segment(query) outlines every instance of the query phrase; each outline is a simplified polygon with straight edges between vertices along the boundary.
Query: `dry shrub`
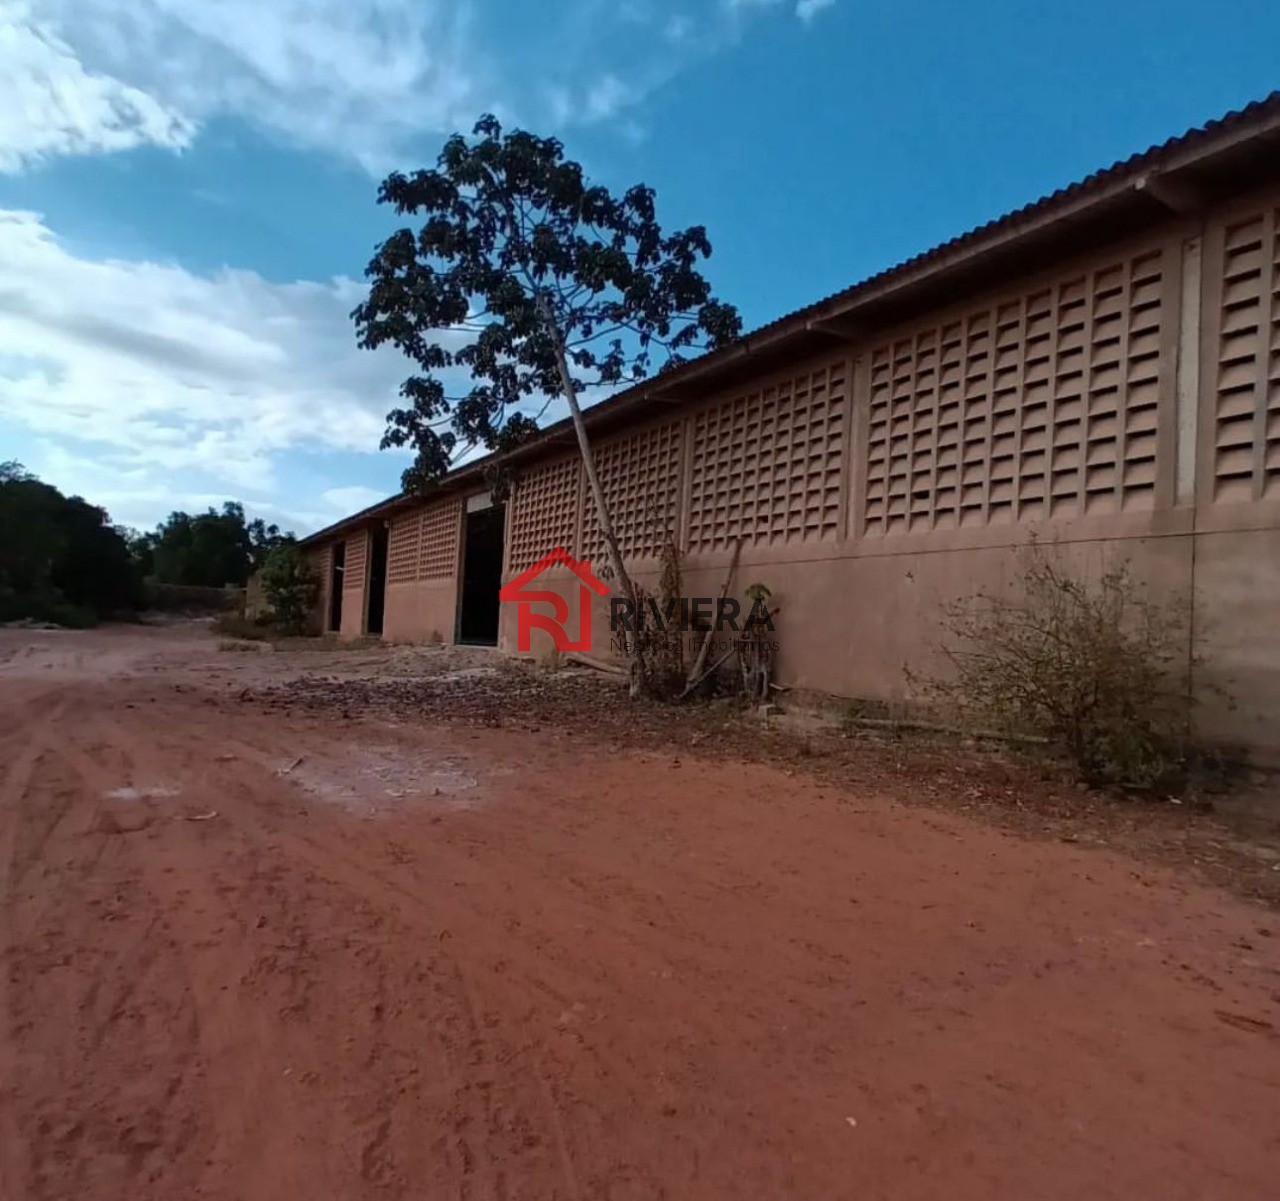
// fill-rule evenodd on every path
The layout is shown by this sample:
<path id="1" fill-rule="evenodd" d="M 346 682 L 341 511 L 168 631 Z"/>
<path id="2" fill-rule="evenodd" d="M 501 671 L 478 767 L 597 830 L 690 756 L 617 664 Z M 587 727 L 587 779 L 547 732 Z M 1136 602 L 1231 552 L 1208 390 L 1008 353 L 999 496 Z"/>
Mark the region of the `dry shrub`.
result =
<path id="1" fill-rule="evenodd" d="M 218 652 L 246 653 L 259 653 L 269 649 L 265 643 L 236 640 L 220 640 L 217 645 Z"/>
<path id="2" fill-rule="evenodd" d="M 950 679 L 930 682 L 930 691 L 970 720 L 1001 732 L 1036 735 L 1066 756 L 1079 780 L 1089 784 L 1165 790 L 1184 785 L 1190 753 L 1191 712 L 1188 607 L 1185 597 L 1153 600 L 1124 564 L 1108 571 L 1095 582 L 1075 578 L 1058 567 L 1037 547 L 1031 552 L 1014 599 L 981 594 L 946 607 L 942 624 L 949 639 L 943 650 L 955 673 Z"/>
<path id="3" fill-rule="evenodd" d="M 228 612 L 219 615 L 212 623 L 214 631 L 229 638 L 245 641 L 266 642 L 277 636 L 277 631 L 270 619 L 265 617 L 249 618 L 237 613 Z"/>

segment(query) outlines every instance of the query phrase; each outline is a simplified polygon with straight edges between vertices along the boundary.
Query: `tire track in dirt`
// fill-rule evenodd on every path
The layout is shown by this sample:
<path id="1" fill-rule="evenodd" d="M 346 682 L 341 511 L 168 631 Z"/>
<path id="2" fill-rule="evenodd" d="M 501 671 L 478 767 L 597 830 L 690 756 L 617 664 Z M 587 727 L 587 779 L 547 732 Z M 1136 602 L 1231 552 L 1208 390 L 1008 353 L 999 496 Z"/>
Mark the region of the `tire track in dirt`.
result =
<path id="1" fill-rule="evenodd" d="M 0 959 L 0 1018 L 3 1022 L 3 1035 L 0 1039 L 0 1185 L 4 1186 L 3 1196 L 17 1200 L 25 1195 L 31 1165 L 17 1123 L 17 1035 L 12 991 L 15 953 L 15 901 L 12 882 L 20 866 L 18 859 L 18 840 L 28 788 L 39 762 L 48 750 L 47 730 L 61 713 L 61 704 L 41 706 L 37 697 L 28 705 L 26 721 L 14 721 L 4 742 L 5 751 L 18 746 L 0 787 L 0 904 L 3 908 L 3 955 Z"/>
<path id="2" fill-rule="evenodd" d="M 537 1146 L 553 1157 L 570 1192 L 579 1191 L 571 1140 L 558 1103 L 546 1104 L 560 1087 L 549 1065 L 563 1057 L 549 1054 L 551 1039 L 571 1046 L 576 1062 L 592 1061 L 594 1073 L 620 1081 L 631 1073 L 626 1060 L 602 1054 L 572 1031 L 583 1007 L 575 1001 L 572 979 L 575 965 L 546 957 L 549 946 L 520 938 L 516 921 L 502 957 L 504 1011 L 513 993 L 520 998 L 515 1012 L 492 1015 L 476 982 L 478 966 L 452 948 L 465 947 L 469 929 L 511 927 L 501 910 L 477 905 L 472 896 L 479 878 L 453 880 L 456 847 L 436 860 L 388 863 L 368 848 L 372 840 L 343 838 L 341 831 L 377 829 L 299 791 L 292 780 L 279 777 L 279 766 L 305 752 L 310 762 L 343 753 L 341 744 L 319 746 L 302 735 L 289 739 L 290 755 L 282 758 L 279 748 L 241 732 L 233 736 L 225 729 L 215 770 L 222 784 L 223 813 L 255 841 L 269 839 L 281 859 L 298 859 L 360 904 L 374 909 L 434 950 L 428 962 L 434 980 L 454 979 L 445 1002 L 449 1075 L 456 1080 L 454 1103 L 444 1118 L 454 1136 L 442 1150 L 459 1171 L 467 1196 L 502 1196 L 515 1172 L 497 1173 L 484 1149 L 517 1141 L 516 1149 L 503 1152 L 508 1162 Z M 645 928 L 655 976 L 663 961 L 656 945 L 661 935 Z M 165 751 L 182 754 L 171 733 Z M 278 795 L 265 807 L 262 800 L 270 789 Z M 405 883 L 405 870 L 413 870 L 414 882 Z"/>
<path id="3" fill-rule="evenodd" d="M 240 739 L 224 738 L 217 768 L 222 812 L 250 842 L 268 843 L 280 861 L 301 864 L 313 877 L 339 889 L 349 911 L 380 913 L 379 924 L 391 915 L 410 935 L 432 949 L 424 967 L 434 983 L 436 1033 L 446 1032 L 440 1054 L 452 1083 L 442 1085 L 451 1098 L 446 1120 L 454 1135 L 444 1149 L 457 1171 L 461 1196 L 504 1201 L 509 1196 L 508 1171 L 498 1168 L 488 1150 L 492 1144 L 505 1142 L 509 1136 L 492 1095 L 498 1060 L 509 1061 L 514 1051 L 507 1046 L 494 1047 L 478 994 L 461 959 L 448 951 L 449 933 L 441 928 L 431 898 L 399 881 L 372 857 L 352 851 L 341 837 L 341 826 L 354 819 L 333 812 L 337 830 L 326 820 L 305 820 L 302 828 L 284 830 L 279 811 L 298 812 L 298 794 L 292 782 L 282 778 L 270 749 Z M 360 1156 L 364 1177 L 384 1183 L 396 1177 L 390 1097 L 376 1103 L 360 1124 L 371 1132 Z M 374 996 L 372 1030 L 382 1030 L 388 1001 L 386 965 L 376 953 L 365 956 Z M 369 1045 L 364 1066 L 372 1069 L 391 1052 L 385 1036 Z M 273 788 L 280 800 L 264 808 L 260 799 Z M 165 750 L 182 755 L 182 743 L 169 740 Z M 311 832 L 317 826 L 327 831 L 323 837 Z"/>
<path id="4" fill-rule="evenodd" d="M 289 1038 L 291 1022 L 306 1019 L 309 999 L 324 982 L 316 979 L 307 949 L 317 916 L 355 918 L 367 936 L 353 958 L 359 969 L 361 1000 L 372 1016 L 350 1058 L 358 1060 L 363 1086 L 345 1109 L 363 1145 L 357 1155 L 363 1181 L 388 1186 L 404 1179 L 396 1164 L 392 1125 L 406 1126 L 396 1115 L 399 1081 L 385 1078 L 384 1066 L 405 1050 L 392 1047 L 382 1028 L 392 999 L 376 932 L 383 898 L 370 902 L 368 876 L 359 870 L 334 872 L 333 850 L 317 839 L 310 846 L 283 832 L 273 806 L 254 802 L 272 789 L 270 776 L 257 767 L 221 763 L 193 783 L 185 776 L 181 796 L 150 808 L 218 809 L 219 819 L 193 827 L 176 812 L 167 817 L 168 850 L 152 848 L 151 885 L 164 892 L 167 862 L 182 859 L 184 888 L 175 892 L 167 907 L 199 912 L 203 938 L 189 930 L 187 944 L 216 955 L 223 984 L 219 988 L 195 962 L 193 992 L 201 998 L 200 1036 L 213 1067 L 213 1091 L 234 1093 L 231 1113 L 271 1113 L 277 1128 L 270 1143 L 278 1148 L 281 1125 L 289 1127 L 291 1079 L 323 1077 L 327 1065 L 323 1056 L 311 1062 L 292 1053 L 299 1047 L 324 1046 L 323 1040 Z M 181 766 L 200 748 L 196 739 L 184 738 L 151 745 L 131 766 L 133 779 L 177 780 Z M 257 1187 L 273 1177 L 268 1159 L 278 1164 L 297 1157 L 255 1153 L 255 1132 L 237 1123 L 224 1127 L 215 1122 L 214 1145 L 235 1145 L 252 1165 Z M 502 1183 L 486 1170 L 481 1156 L 487 1139 L 481 1134 L 478 1152 L 456 1147 L 459 1170 L 473 1176 L 465 1195 L 504 1197 Z M 283 1036 L 292 1056 L 288 1079 L 264 1066 L 276 1057 L 257 1053 L 247 1058 L 234 1044 L 248 1042 L 264 1051 Z M 267 950 L 251 916 L 256 912 L 267 931 L 284 923 L 285 943 Z M 485 1128 L 486 1117 L 480 1107 L 459 1116 L 459 1124 Z M 445 1009 L 459 1015 L 465 1010 L 452 989 L 443 989 Z M 435 956 L 426 967 L 436 984 L 445 977 Z M 229 989 L 240 994 L 234 1010 L 218 1003 Z M 237 1039 L 226 1029 L 230 1011 L 241 1025 Z M 218 1071 L 219 1060 L 235 1064 L 234 1072 Z M 224 875 L 238 880 L 236 888 L 222 888 Z M 342 1143 L 344 1131 L 331 1129 L 332 1142 Z M 280 1177 L 275 1183 L 288 1191 L 289 1181 Z M 278 1005 L 274 1022 L 265 1012 Z"/>
<path id="5" fill-rule="evenodd" d="M 280 870 L 271 860 L 269 834 L 258 847 L 242 836 L 226 837 L 232 829 L 223 821 L 191 822 L 189 816 L 216 808 L 222 797 L 208 772 L 192 772 L 193 762 L 157 752 L 155 739 L 138 740 L 114 717 L 101 716 L 94 725 L 109 753 L 93 765 L 92 786 L 102 793 L 124 785 L 158 786 L 177 795 L 125 802 L 147 814 L 146 852 L 137 867 L 158 908 L 169 916 L 168 973 L 181 979 L 183 1002 L 191 1009 L 191 1045 L 200 1057 L 200 1095 L 195 1103 L 202 1132 L 202 1175 L 233 1196 L 256 1187 L 269 1188 L 275 1196 L 296 1195 L 305 1188 L 295 1157 L 273 1155 L 272 1148 L 279 1139 L 305 1141 L 306 1133 L 292 1119 L 290 1080 L 274 1054 L 277 1031 L 267 1004 L 283 1012 L 306 1006 L 289 965 L 266 955 L 250 915 L 268 910 Z M 295 1071 L 308 1068 L 294 1056 Z M 284 987 L 263 988 L 264 980 Z"/>
<path id="6" fill-rule="evenodd" d="M 26 1094 L 21 1117 L 31 1161 L 25 1196 L 56 1198 L 112 1187 L 135 1195 L 160 1168 L 179 1192 L 194 1185 L 195 1112 L 189 1083 L 197 1059 L 191 1008 L 183 990 L 173 988 L 169 956 L 172 940 L 164 914 L 136 867 L 134 845 L 148 838 L 144 826 L 123 827 L 104 820 L 103 783 L 115 775 L 99 761 L 107 746 L 94 739 L 101 731 L 90 715 L 63 716 L 72 728 L 61 741 L 57 760 L 27 795 L 28 808 L 38 810 L 51 791 L 66 802 L 60 821 L 43 829 L 39 864 L 14 900 L 16 967 L 14 1009 L 26 1032 L 21 1059 L 29 1065 L 16 1075 Z M 113 1084 L 123 1064 L 129 1065 L 126 1085 Z M 44 1032 L 61 1030 L 62 1037 L 52 1040 Z"/>
<path id="7" fill-rule="evenodd" d="M 558 1095 L 569 1072 L 582 1088 L 585 1074 L 633 1096 L 637 1105 L 649 1104 L 656 1086 L 644 1073 L 645 1061 L 604 1047 L 588 1030 L 595 1014 L 625 1003 L 625 998 L 598 992 L 588 1007 L 580 1002 L 583 963 L 571 948 L 539 939 L 526 946 L 515 925 L 503 943 L 503 991 L 492 995 L 499 1008 L 492 1033 L 475 979 L 482 966 L 449 948 L 467 946 L 469 932 L 478 931 L 486 942 L 504 925 L 502 909 L 474 901 L 484 872 L 456 875 L 470 860 L 453 847 L 436 859 L 421 842 L 416 848 L 430 857 L 413 865 L 416 876 L 431 879 L 408 884 L 367 849 L 371 839 L 348 840 L 317 836 L 314 831 L 352 826 L 353 818 L 322 820 L 328 808 L 296 792 L 288 780 L 278 782 L 294 800 L 281 800 L 272 810 L 310 811 L 312 818 L 290 824 L 291 853 L 310 859 L 318 870 L 443 949 L 443 965 L 455 976 L 469 1012 L 450 1042 L 468 1051 L 456 1075 L 488 1086 L 478 1091 L 474 1083 L 462 1088 L 456 1111 L 445 1118 L 458 1134 L 455 1156 L 468 1187 L 487 1167 L 477 1159 L 470 1131 L 487 1129 L 496 1143 L 502 1120 L 491 1101 L 490 1063 L 501 1064 L 505 1088 L 548 1151 L 568 1192 L 581 1191 L 574 1142 L 584 1143 L 581 1109 L 567 1122 Z M 668 976 L 673 933 L 682 944 L 691 933 L 658 895 L 634 893 L 641 915 L 651 906 L 655 920 L 628 925 L 610 916 L 632 893 L 617 876 L 599 882 L 575 882 L 562 876 L 550 901 L 569 908 L 558 920 L 571 926 L 584 919 L 612 934 L 636 961 L 634 971 L 641 976 Z M 233 760 L 267 767 L 271 749 L 242 735 L 219 743 Z M 691 1046 L 715 1042 L 715 1019 L 681 1015 L 679 1037 Z M 615 1174 L 634 1180 L 639 1168 L 614 1169 L 598 1163 L 598 1145 L 585 1140 L 594 1192 Z M 542 846 L 520 850 L 511 872 L 530 875 L 545 869 Z M 296 737 L 289 742 L 293 752 L 341 756 L 342 744 L 322 748 Z M 247 792 L 261 796 L 261 785 L 246 781 Z M 360 821 L 360 830 L 376 830 L 378 825 Z M 521 998 L 512 1012 L 512 994 Z"/>

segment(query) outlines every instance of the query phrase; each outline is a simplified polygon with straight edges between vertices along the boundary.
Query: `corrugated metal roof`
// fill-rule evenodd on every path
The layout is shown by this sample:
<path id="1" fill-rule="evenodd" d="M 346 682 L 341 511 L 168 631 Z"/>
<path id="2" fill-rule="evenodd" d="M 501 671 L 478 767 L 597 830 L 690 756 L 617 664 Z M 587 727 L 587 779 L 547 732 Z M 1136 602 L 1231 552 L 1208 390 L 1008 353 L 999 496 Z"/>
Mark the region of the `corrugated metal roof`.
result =
<path id="1" fill-rule="evenodd" d="M 972 257 L 1041 227 L 1076 208 L 1154 174 L 1176 168 L 1220 150 L 1238 136 L 1250 136 L 1270 126 L 1280 127 L 1280 92 L 1276 92 L 1097 171 L 1080 180 L 870 276 L 834 294 L 782 316 L 741 336 L 736 342 L 624 390 L 586 411 L 590 423 L 687 379 L 709 373 L 730 361 L 754 354 L 762 343 L 775 344 L 790 333 L 804 333 L 806 323 L 875 296 L 879 291 L 911 276 L 926 278 L 963 256 Z M 412 499 L 402 492 L 303 539 L 306 545 Z M 484 465 L 499 456 L 489 456 L 450 472 L 441 482 L 445 487 L 478 475 Z M 516 452 L 521 458 L 563 434 L 569 423 L 568 418 L 544 430 L 542 435 Z"/>

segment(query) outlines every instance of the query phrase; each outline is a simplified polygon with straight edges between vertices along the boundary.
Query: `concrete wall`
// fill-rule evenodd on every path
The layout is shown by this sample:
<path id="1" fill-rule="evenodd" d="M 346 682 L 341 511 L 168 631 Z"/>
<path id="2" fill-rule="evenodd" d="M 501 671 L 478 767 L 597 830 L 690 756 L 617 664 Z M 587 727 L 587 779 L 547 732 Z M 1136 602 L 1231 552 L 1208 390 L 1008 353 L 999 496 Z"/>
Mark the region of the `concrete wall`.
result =
<path id="1" fill-rule="evenodd" d="M 343 639 L 352 639 L 358 638 L 364 635 L 370 558 L 369 551 L 371 543 L 370 532 L 362 529 L 349 534 L 346 539 L 341 626 L 338 632 Z"/>
<path id="2" fill-rule="evenodd" d="M 307 626 L 308 632 L 316 636 L 327 631 L 331 585 L 331 544 L 309 549 L 307 553 L 307 561 L 319 584 L 316 599 L 308 619 Z"/>
<path id="3" fill-rule="evenodd" d="M 1194 549 L 1196 679 L 1201 699 L 1201 728 L 1208 737 L 1265 749 L 1267 761 L 1280 760 L 1280 528 L 1232 533 L 1196 535 Z M 1221 689 L 1231 701 L 1230 706 L 1216 690 Z"/>
<path id="4" fill-rule="evenodd" d="M 656 550 L 666 529 L 686 552 L 684 594 L 715 596 L 736 540 L 743 542 L 735 592 L 764 581 L 780 607 L 780 681 L 849 698 L 905 699 L 908 667 L 926 671 L 937 664 L 940 608 L 949 600 L 1011 585 L 1023 550 L 1036 540 L 1074 569 L 1095 574 L 1122 561 L 1160 593 L 1188 598 L 1188 657 L 1205 700 L 1201 729 L 1210 736 L 1280 749 L 1280 301 L 1279 193 L 1272 190 L 1199 217 L 1172 218 L 1159 228 L 894 327 L 869 331 L 733 389 L 665 409 L 598 443 L 599 466 L 625 556 L 641 580 L 656 586 Z M 603 566 L 603 549 L 577 457 L 563 449 L 524 469 L 508 512 L 508 579 L 558 545 Z M 387 599 L 387 638 L 453 637 L 459 565 L 457 503 L 441 499 L 419 513 L 412 569 L 407 554 Z M 540 580 L 576 603 L 577 583 L 561 568 Z M 596 648 L 607 651 L 606 605 L 594 605 Z M 422 566 L 427 514 L 436 546 L 430 574 Z M 515 614 L 503 612 L 502 646 L 515 646 Z M 1216 701 L 1218 686 L 1233 694 L 1233 710 Z"/>
<path id="5" fill-rule="evenodd" d="M 397 514 L 390 520 L 386 609 L 384 619 L 384 640 L 410 644 L 436 640 L 452 643 L 455 633 L 461 530 L 461 503 L 455 496 L 423 504 L 406 513 Z"/>
<path id="6" fill-rule="evenodd" d="M 458 593 L 456 576 L 440 582 L 419 582 L 388 586 L 386 614 L 384 620 L 384 640 L 395 643 L 454 642 Z"/>

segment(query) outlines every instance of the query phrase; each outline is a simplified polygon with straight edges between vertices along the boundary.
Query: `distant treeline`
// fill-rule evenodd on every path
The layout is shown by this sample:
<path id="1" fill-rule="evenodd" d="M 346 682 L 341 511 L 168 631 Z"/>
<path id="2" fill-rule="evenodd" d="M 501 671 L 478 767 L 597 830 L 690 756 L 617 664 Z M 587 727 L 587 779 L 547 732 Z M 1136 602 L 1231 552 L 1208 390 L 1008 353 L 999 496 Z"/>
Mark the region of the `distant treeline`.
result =
<path id="1" fill-rule="evenodd" d="M 177 597 L 214 597 L 218 589 L 243 586 L 273 547 L 294 538 L 259 519 L 247 522 L 242 505 L 231 502 L 195 515 L 175 511 L 152 532 L 144 533 L 113 524 L 106 511 L 41 481 L 17 463 L 0 463 L 0 622 L 27 618 L 73 626 L 88 626 L 101 619 L 133 614 L 150 607 L 172 608 Z"/>

